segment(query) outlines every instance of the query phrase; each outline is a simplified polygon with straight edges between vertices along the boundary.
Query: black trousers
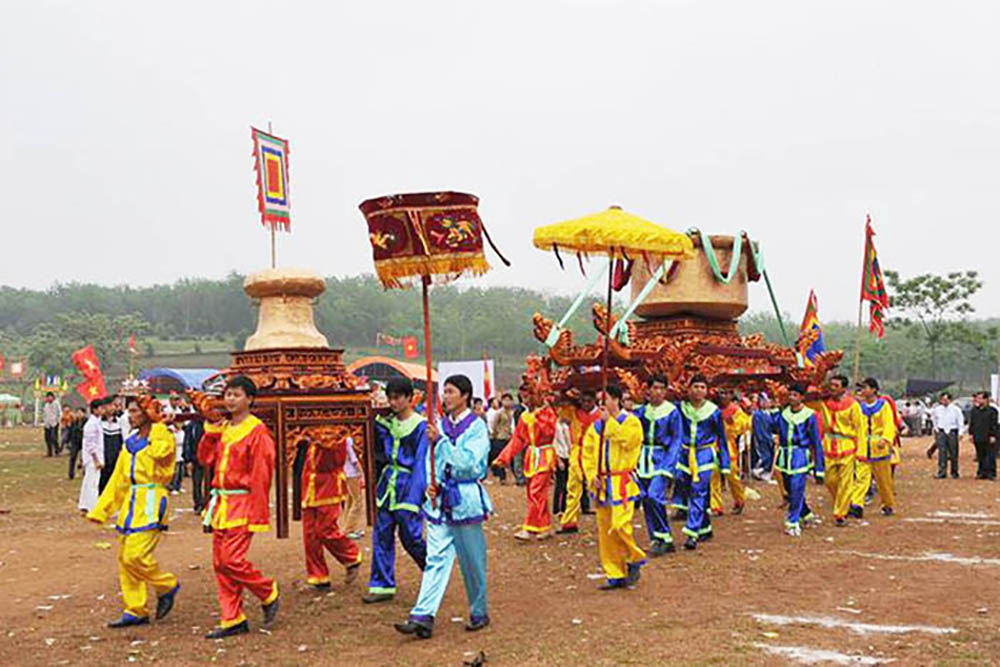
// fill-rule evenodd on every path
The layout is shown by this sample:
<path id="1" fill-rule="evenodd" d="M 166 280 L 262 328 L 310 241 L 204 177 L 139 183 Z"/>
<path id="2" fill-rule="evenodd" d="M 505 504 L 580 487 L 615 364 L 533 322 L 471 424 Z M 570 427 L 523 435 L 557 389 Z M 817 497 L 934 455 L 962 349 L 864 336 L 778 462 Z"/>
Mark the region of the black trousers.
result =
<path id="1" fill-rule="evenodd" d="M 205 490 L 204 486 L 205 474 L 205 467 L 197 462 L 192 463 L 191 475 L 194 510 L 199 513 L 206 506 L 205 499 Z"/>
<path id="2" fill-rule="evenodd" d="M 59 438 L 59 425 L 50 427 L 48 426 L 44 427 L 44 435 L 47 454 L 46 455 L 50 457 L 58 454 L 60 450 L 58 436 Z"/>
<path id="3" fill-rule="evenodd" d="M 956 477 L 959 475 L 958 454 L 959 454 L 958 437 L 958 430 L 953 430 L 946 432 L 940 429 L 936 433 L 936 441 L 938 448 L 938 475 L 943 476 L 947 474 L 949 465 L 951 474 Z"/>
<path id="4" fill-rule="evenodd" d="M 498 478 L 503 483 L 506 478 L 506 470 L 503 466 L 493 467 L 493 462 L 500 454 L 509 442 L 509 439 L 491 439 L 491 444 L 488 459 L 488 466 L 493 470 L 494 476 Z"/>
<path id="5" fill-rule="evenodd" d="M 555 471 L 555 482 L 552 505 L 552 514 L 558 514 L 564 511 L 566 507 L 567 495 L 568 467 L 568 461 L 565 459 L 559 459 L 563 465 L 562 469 L 557 468 Z"/>
<path id="6" fill-rule="evenodd" d="M 70 437 L 68 443 L 68 479 L 73 480 L 75 477 L 77 459 L 80 453 L 81 445 L 76 438 Z"/>
<path id="7" fill-rule="evenodd" d="M 109 436 L 105 435 L 103 440 L 104 450 L 104 465 L 100 472 L 99 483 L 99 493 L 102 493 L 113 473 L 122 444 L 122 437 L 119 435 Z"/>
<path id="8" fill-rule="evenodd" d="M 984 442 L 973 441 L 976 449 L 978 465 L 977 472 L 977 478 L 996 479 L 996 471 L 997 446 L 987 440 Z"/>

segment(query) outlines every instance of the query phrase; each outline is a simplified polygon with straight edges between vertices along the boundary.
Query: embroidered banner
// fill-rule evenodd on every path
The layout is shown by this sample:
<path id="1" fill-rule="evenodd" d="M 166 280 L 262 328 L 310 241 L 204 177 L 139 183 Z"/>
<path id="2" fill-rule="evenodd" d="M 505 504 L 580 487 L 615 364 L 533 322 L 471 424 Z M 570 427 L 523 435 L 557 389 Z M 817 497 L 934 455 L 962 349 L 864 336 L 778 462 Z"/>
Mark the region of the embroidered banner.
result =
<path id="1" fill-rule="evenodd" d="M 251 127 L 254 146 L 255 170 L 257 175 L 258 205 L 261 216 L 261 221 L 264 226 L 283 227 L 285 231 L 290 231 L 290 207 L 288 162 L 289 146 L 288 141 Z"/>
<path id="2" fill-rule="evenodd" d="M 399 287 L 426 277 L 434 278 L 436 282 L 445 282 L 466 273 L 480 275 L 490 269 L 483 252 L 483 226 L 477 211 L 478 198 L 472 195 L 454 192 L 440 192 L 396 195 L 367 200 L 359 206 L 367 221 L 377 275 L 385 287 Z"/>

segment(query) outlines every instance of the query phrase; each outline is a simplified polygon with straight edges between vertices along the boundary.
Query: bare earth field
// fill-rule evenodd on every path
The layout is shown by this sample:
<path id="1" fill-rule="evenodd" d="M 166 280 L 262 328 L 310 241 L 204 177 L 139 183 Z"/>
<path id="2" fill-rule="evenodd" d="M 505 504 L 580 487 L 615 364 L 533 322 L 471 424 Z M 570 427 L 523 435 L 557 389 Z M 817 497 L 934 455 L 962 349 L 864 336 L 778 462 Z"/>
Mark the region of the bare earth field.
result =
<path id="1" fill-rule="evenodd" d="M 87 664 L 137 662 L 284 665 L 321 663 L 341 665 L 461 664 L 483 650 L 490 664 L 782 664 L 825 659 L 847 664 L 1000 664 L 1000 484 L 975 480 L 971 443 L 962 442 L 962 480 L 932 480 L 934 466 L 924 458 L 925 439 L 904 440 L 904 463 L 897 474 L 898 516 L 879 516 L 876 499 L 864 520 L 839 529 L 831 525 L 827 491 L 810 483 L 809 500 L 826 521 L 797 539 L 784 536 L 777 486 L 755 483 L 761 495 L 743 516 L 716 519 L 716 538 L 693 553 L 676 553 L 649 563 L 637 591 L 600 592 L 592 516 L 586 518 L 582 535 L 530 544 L 516 543 L 511 536 L 523 518 L 523 489 L 489 485 L 500 513 L 487 524 L 490 544 L 489 578 L 492 625 L 485 632 L 464 632 L 465 601 L 457 566 L 431 641 L 411 640 L 395 633 L 390 624 L 404 618 L 416 595 L 419 573 L 399 548 L 400 593 L 390 604 L 361 605 L 368 571 L 349 589 L 338 583 L 328 595 L 306 588 L 299 524 L 293 524 L 291 540 L 257 536 L 250 558 L 282 585 L 283 601 L 278 624 L 271 635 L 260 632 L 256 601 L 247 598 L 253 633 L 221 642 L 201 638 L 217 619 L 209 539 L 190 510 L 189 487 L 176 503 L 174 521 L 158 552 L 160 563 L 180 576 L 183 588 L 170 618 L 135 630 L 111 631 L 104 624 L 119 614 L 115 534 L 84 522 L 75 510 L 80 481 L 66 481 L 66 458 L 45 459 L 41 431 L 25 428 L 0 433 L 0 664 Z"/>

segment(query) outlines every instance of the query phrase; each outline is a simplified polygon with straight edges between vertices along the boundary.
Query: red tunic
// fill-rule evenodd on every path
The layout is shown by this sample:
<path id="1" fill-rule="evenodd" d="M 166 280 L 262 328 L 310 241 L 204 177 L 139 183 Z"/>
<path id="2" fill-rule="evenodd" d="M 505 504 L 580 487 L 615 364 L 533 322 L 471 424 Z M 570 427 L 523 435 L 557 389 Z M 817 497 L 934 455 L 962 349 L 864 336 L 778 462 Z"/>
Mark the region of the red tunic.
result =
<path id="1" fill-rule="evenodd" d="M 276 453 L 274 441 L 268 428 L 256 416 L 250 415 L 236 426 L 224 421 L 221 425 L 206 424 L 204 435 L 198 446 L 198 459 L 204 465 L 213 467 L 212 492 L 214 497 L 206 512 L 211 511 L 210 524 L 213 529 L 223 530 L 247 526 L 251 532 L 263 532 L 269 530 L 269 493 Z"/>
<path id="2" fill-rule="evenodd" d="M 308 445 L 301 480 L 302 508 L 317 507 L 342 503 L 347 497 L 346 474 L 343 468 L 347 459 L 346 440 L 342 440 L 332 445 L 312 442 Z"/>
<path id="3" fill-rule="evenodd" d="M 518 453 L 527 448 L 528 450 L 524 457 L 524 476 L 529 479 L 536 474 L 554 470 L 556 466 L 555 450 L 553 445 L 558 417 L 551 407 L 546 406 L 533 411 L 524 413 L 517 425 L 512 439 L 498 457 L 499 461 L 508 466 Z"/>

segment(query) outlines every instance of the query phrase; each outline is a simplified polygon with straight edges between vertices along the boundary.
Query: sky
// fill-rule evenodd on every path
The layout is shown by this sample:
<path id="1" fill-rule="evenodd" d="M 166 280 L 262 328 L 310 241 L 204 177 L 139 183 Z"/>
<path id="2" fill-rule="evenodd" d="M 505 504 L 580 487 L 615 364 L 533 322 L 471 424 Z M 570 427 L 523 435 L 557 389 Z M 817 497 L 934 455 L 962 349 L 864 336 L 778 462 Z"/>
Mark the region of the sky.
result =
<path id="1" fill-rule="evenodd" d="M 515 285 L 568 294 L 581 288 L 583 277 L 530 244 L 534 227 L 618 206 L 678 231 L 696 227 L 712 234 L 747 232 L 760 242 L 781 309 L 800 318 L 810 288 L 817 290 L 822 320 L 856 318 L 866 213 L 873 217 L 882 266 L 907 275 L 977 269 L 986 283 L 974 302 L 981 316 L 1000 315 L 1000 196 L 1000 41 L 996 37 L 1000 3 L 993 2 L 582 0 L 291 2 L 186 2 L 156 3 L 24 0 L 5 4 L 5 37 L 0 42 L 0 173 L 6 216 L 0 284 L 39 289 L 71 281 L 141 285 L 256 271 L 269 265 L 269 240 L 257 213 L 250 126 L 268 127 L 291 142 L 292 233 L 278 235 L 278 264 L 340 277 L 373 271 L 367 230 L 357 205 L 366 198 L 401 192 L 456 190 L 477 194 L 485 226 L 514 267 L 501 266 L 469 285 Z M 749 287 L 752 310 L 770 307 L 763 283 Z"/>

